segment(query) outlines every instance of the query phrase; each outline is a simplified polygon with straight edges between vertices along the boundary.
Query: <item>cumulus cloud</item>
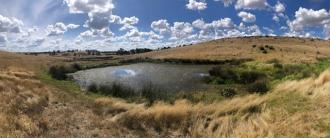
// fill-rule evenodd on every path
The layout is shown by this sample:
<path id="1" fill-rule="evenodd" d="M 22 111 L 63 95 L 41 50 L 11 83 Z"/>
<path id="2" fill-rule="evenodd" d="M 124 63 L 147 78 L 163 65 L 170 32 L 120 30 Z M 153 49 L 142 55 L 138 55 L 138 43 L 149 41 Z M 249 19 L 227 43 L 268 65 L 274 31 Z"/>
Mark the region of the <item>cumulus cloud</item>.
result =
<path id="1" fill-rule="evenodd" d="M 124 19 L 120 20 L 119 24 L 120 24 L 124 25 L 120 28 L 121 31 L 128 30 L 136 29 L 135 25 L 134 27 L 133 25 L 137 24 L 139 21 L 139 19 L 137 17 L 133 16 L 131 17 L 125 17 Z"/>
<path id="2" fill-rule="evenodd" d="M 262 31 L 260 30 L 259 26 L 255 25 L 249 26 L 245 26 L 243 22 L 238 25 L 234 24 L 231 19 L 232 18 L 222 18 L 224 19 L 215 20 L 209 23 L 208 23 L 201 19 L 198 19 L 192 22 L 192 26 L 198 30 L 199 30 L 199 32 L 196 39 L 201 41 L 222 38 L 229 37 L 246 36 L 250 36 L 263 35 Z M 195 35 L 190 35 L 193 36 L 197 36 Z"/>
<path id="3" fill-rule="evenodd" d="M 68 5 L 70 13 L 87 13 L 89 18 L 85 23 L 85 25 L 84 26 L 89 28 L 94 29 L 100 30 L 108 27 L 113 18 L 111 17 L 113 8 L 114 10 L 114 5 L 112 1 L 113 0 L 65 0 L 65 3 Z"/>
<path id="4" fill-rule="evenodd" d="M 330 17 L 330 13 L 324 9 L 318 10 L 309 9 L 303 8 L 300 7 L 298 11 L 295 12 L 295 19 L 292 21 L 288 23 L 291 30 L 296 31 L 300 31 L 306 28 L 311 27 L 321 26 L 327 23 L 329 23 Z"/>
<path id="5" fill-rule="evenodd" d="M 215 1 L 219 1 L 223 2 L 224 6 L 227 7 L 234 3 L 236 0 L 213 0 Z"/>
<path id="6" fill-rule="evenodd" d="M 64 0 L 70 9 L 69 9 L 71 13 L 106 13 L 111 12 L 114 7 L 112 0 Z"/>
<path id="7" fill-rule="evenodd" d="M 15 18 L 6 17 L 1 15 L 0 16 L 0 32 L 15 33 L 20 33 L 21 31 L 21 27 L 23 24 L 23 22 Z"/>
<path id="8" fill-rule="evenodd" d="M 237 14 L 239 15 L 237 16 L 241 17 L 244 22 L 251 23 L 256 21 L 256 16 L 253 14 L 246 12 L 243 11 Z"/>
<path id="9" fill-rule="evenodd" d="M 266 0 L 237 0 L 235 7 L 237 9 L 249 9 L 247 10 L 256 9 L 263 9 L 267 8 L 268 4 L 269 5 Z"/>
<path id="10" fill-rule="evenodd" d="M 212 26 L 215 28 L 233 28 L 234 27 L 234 23 L 232 22 L 231 18 L 222 18 L 224 19 L 217 20 L 212 22 Z"/>
<path id="11" fill-rule="evenodd" d="M 121 22 L 121 24 L 125 24 L 132 25 L 136 24 L 140 21 L 139 20 L 137 17 L 133 16 L 131 17 L 125 17 Z"/>
<path id="12" fill-rule="evenodd" d="M 70 29 L 74 29 L 79 27 L 79 25 L 71 24 L 65 25 L 64 23 L 60 22 L 56 23 L 55 25 L 51 25 L 47 26 L 47 32 L 48 32 L 47 36 L 57 36 L 62 35 Z"/>
<path id="13" fill-rule="evenodd" d="M 212 23 L 205 23 L 205 21 L 201 19 L 198 19 L 192 22 L 193 27 L 198 28 L 196 29 L 200 29 L 199 34 L 199 38 L 205 39 L 212 38 L 212 36 L 211 36 L 213 32 L 212 31 L 214 28 Z"/>
<path id="14" fill-rule="evenodd" d="M 186 22 L 174 22 L 174 24 L 172 28 L 171 26 L 172 38 L 173 39 L 183 39 L 189 37 L 193 32 L 193 28 L 191 24 Z"/>
<path id="15" fill-rule="evenodd" d="M 7 37 L 5 35 L 1 34 L 0 35 L 0 45 L 7 42 Z"/>
<path id="16" fill-rule="evenodd" d="M 159 32 L 159 33 L 163 34 L 170 31 L 170 25 L 167 20 L 161 19 L 162 20 L 154 21 L 151 23 L 151 28 L 155 31 Z"/>
<path id="17" fill-rule="evenodd" d="M 276 21 L 274 22 L 279 22 L 280 20 L 278 16 L 276 15 L 275 14 L 272 18 L 272 20 Z"/>
<path id="18" fill-rule="evenodd" d="M 207 2 L 206 4 L 205 0 L 189 0 L 188 4 L 186 4 L 187 9 L 194 10 L 203 10 L 207 8 Z"/>
<path id="19" fill-rule="evenodd" d="M 284 5 L 285 4 L 280 3 L 282 2 L 277 1 L 277 3 L 274 7 L 275 12 L 280 13 L 284 12 L 286 9 Z"/>

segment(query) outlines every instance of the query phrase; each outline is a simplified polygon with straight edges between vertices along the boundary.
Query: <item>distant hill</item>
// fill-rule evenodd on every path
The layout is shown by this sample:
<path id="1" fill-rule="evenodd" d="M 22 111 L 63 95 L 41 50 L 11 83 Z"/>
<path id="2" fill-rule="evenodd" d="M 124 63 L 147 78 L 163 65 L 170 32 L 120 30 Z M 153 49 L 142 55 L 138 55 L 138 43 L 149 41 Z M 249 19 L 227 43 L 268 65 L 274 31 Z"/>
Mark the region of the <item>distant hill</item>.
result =
<path id="1" fill-rule="evenodd" d="M 205 42 L 189 46 L 181 47 L 147 53 L 140 55 L 143 56 L 162 59 L 165 58 L 192 59 L 208 59 L 212 60 L 231 59 L 240 59 L 249 58 L 260 61 L 266 61 L 271 60 L 276 58 L 283 62 L 297 63 L 304 62 L 308 63 L 317 61 L 317 59 L 330 58 L 330 41 L 328 40 L 313 39 L 307 38 L 279 37 L 241 37 L 237 38 L 227 38 Z"/>

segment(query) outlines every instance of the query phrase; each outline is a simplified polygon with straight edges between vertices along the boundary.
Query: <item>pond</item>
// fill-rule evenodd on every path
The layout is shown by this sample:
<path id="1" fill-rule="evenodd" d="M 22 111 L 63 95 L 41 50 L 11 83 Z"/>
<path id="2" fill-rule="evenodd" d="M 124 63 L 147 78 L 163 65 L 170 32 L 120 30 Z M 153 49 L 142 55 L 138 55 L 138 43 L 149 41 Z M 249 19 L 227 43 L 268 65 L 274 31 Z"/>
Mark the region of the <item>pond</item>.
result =
<path id="1" fill-rule="evenodd" d="M 86 88 L 88 86 L 92 84 L 101 85 L 110 85 L 115 83 L 123 86 L 128 87 L 134 90 L 140 90 L 146 85 L 152 84 L 154 88 L 155 87 L 165 92 L 191 91 L 205 89 L 207 86 L 204 80 L 205 77 L 209 76 L 208 71 L 215 65 L 185 65 L 167 64 L 145 63 L 139 63 L 135 64 L 119 66 L 114 66 L 102 68 L 93 69 L 81 71 L 71 74 L 73 78 L 82 88 Z"/>

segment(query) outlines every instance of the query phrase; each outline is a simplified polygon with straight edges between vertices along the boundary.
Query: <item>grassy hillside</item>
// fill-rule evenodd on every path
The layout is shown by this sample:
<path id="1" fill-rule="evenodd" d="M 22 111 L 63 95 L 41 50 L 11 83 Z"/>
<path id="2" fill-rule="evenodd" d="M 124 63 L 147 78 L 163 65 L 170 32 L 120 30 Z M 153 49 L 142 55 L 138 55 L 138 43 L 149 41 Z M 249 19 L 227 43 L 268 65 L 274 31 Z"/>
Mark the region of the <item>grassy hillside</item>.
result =
<path id="1" fill-rule="evenodd" d="M 272 74 L 276 71 L 274 63 L 264 62 L 277 57 L 281 59 L 283 65 L 294 63 L 305 71 L 315 73 L 309 77 L 298 77 L 302 71 L 295 72 L 273 83 L 272 89 L 267 94 L 249 94 L 205 102 L 208 92 L 204 92 L 199 95 L 187 95 L 179 98 L 173 103 L 159 101 L 150 106 L 138 100 L 137 102 L 94 94 L 82 91 L 73 82 L 53 80 L 46 72 L 51 65 L 58 64 L 63 64 L 62 58 L 54 58 L 46 56 L 29 56 L 0 52 L 0 137 L 206 137 L 315 137 L 330 137 L 330 105 L 328 100 L 330 96 L 330 71 L 325 69 L 330 67 L 329 61 L 318 62 L 315 58 L 316 55 L 326 56 L 328 41 L 303 39 L 283 38 L 257 38 L 248 43 L 249 39 L 239 41 L 232 44 L 228 42 L 235 39 L 221 40 L 205 44 L 205 49 L 201 48 L 203 44 L 190 47 L 185 47 L 144 54 L 155 58 L 181 58 L 222 59 L 227 52 L 227 58 L 244 58 L 236 56 L 228 56 L 230 52 L 221 50 L 214 44 L 228 44 L 227 48 L 234 54 L 236 50 L 244 52 L 243 47 L 235 48 L 239 44 L 246 45 L 247 49 L 253 49 L 252 44 L 258 40 L 262 43 L 274 46 L 276 50 L 267 54 L 259 53 L 257 49 L 248 56 L 255 57 L 258 61 L 248 62 L 237 68 L 238 72 L 246 68 L 257 71 Z M 293 50 L 283 58 L 275 53 L 280 53 L 279 47 Z M 220 97 L 219 92 L 211 93 L 211 97 Z M 314 64 L 300 64 L 300 62 L 317 62 Z M 201 99 L 193 102 L 190 96 Z M 314 55 L 314 57 L 304 56 L 307 49 L 306 55 Z M 317 49 L 321 49 L 319 54 L 315 53 Z M 189 51 L 196 55 L 188 55 Z M 215 52 L 208 49 L 213 47 Z M 211 56 L 204 56 L 207 52 Z M 292 40 L 296 41 L 294 47 Z M 302 51 L 296 50 L 302 48 Z M 229 46 L 233 46 L 234 50 Z M 301 80 L 293 80 L 298 78 Z"/>
<path id="2" fill-rule="evenodd" d="M 285 37 L 247 37 L 245 38 L 229 38 L 211 41 L 189 46 L 182 47 L 159 51 L 143 54 L 143 56 L 155 58 L 168 58 L 191 59 L 207 59 L 211 60 L 230 59 L 240 59 L 244 58 L 253 59 L 260 61 L 266 61 L 271 60 L 275 58 L 281 61 L 288 63 L 297 62 L 295 63 L 308 62 L 316 62 L 318 58 L 330 58 L 330 41 L 321 40 L 313 39 L 293 38 Z"/>

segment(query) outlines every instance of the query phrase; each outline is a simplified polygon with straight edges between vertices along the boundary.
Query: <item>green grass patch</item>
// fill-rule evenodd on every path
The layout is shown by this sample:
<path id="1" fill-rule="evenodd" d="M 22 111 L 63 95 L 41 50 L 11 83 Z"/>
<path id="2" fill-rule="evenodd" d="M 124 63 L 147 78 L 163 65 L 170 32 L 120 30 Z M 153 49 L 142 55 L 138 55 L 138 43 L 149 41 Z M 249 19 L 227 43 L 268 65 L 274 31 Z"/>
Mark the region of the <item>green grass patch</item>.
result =
<path id="1" fill-rule="evenodd" d="M 58 80 L 54 79 L 45 71 L 39 74 L 38 73 L 39 80 L 43 83 L 48 85 L 53 86 L 58 89 L 59 92 L 57 93 L 59 98 L 60 99 L 66 102 L 72 100 L 72 97 L 78 98 L 85 101 L 90 101 L 97 98 L 102 97 L 103 97 L 103 95 L 92 93 L 88 93 L 82 90 L 81 90 L 80 86 L 73 81 L 67 80 Z"/>
<path id="2" fill-rule="evenodd" d="M 305 97 L 298 93 L 294 92 L 284 92 L 271 99 L 273 100 L 268 101 L 267 106 L 271 108 L 280 108 L 285 109 L 288 113 L 293 114 L 298 112 L 302 112 L 309 111 L 311 108 L 311 104 L 310 100 L 306 97 Z"/>

